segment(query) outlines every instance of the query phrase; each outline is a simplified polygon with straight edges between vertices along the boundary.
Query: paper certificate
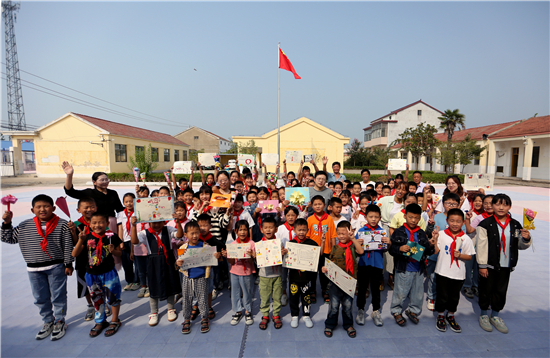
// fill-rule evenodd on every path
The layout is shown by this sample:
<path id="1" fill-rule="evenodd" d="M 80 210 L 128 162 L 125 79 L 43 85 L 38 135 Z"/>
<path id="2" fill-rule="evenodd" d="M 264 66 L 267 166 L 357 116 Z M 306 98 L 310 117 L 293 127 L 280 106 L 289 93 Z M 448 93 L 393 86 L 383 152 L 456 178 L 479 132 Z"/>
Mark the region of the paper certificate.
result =
<path id="1" fill-rule="evenodd" d="M 213 256 L 216 252 L 216 246 L 206 246 L 208 247 L 196 248 L 191 248 L 185 249 L 184 255 L 179 255 L 178 259 L 183 261 L 180 271 L 188 270 L 190 268 L 208 266 L 218 266 L 218 260 Z"/>
<path id="2" fill-rule="evenodd" d="M 261 157 L 262 159 L 262 163 L 266 165 L 277 165 L 279 162 L 279 155 L 277 154 L 266 153 L 262 153 Z"/>
<path id="3" fill-rule="evenodd" d="M 308 163 L 312 161 L 312 160 L 315 161 L 315 154 L 311 154 L 307 155 L 304 155 L 304 163 Z"/>
<path id="4" fill-rule="evenodd" d="M 260 241 L 255 244 L 256 261 L 258 268 L 280 265 L 282 264 L 281 243 L 280 239 L 275 239 L 273 240 Z"/>
<path id="5" fill-rule="evenodd" d="M 246 254 L 246 251 L 250 249 L 250 243 L 242 244 L 235 243 L 231 243 L 231 244 L 226 245 L 227 254 L 227 258 L 236 259 L 242 259 L 251 258 L 251 256 Z"/>
<path id="6" fill-rule="evenodd" d="M 176 161 L 178 162 L 174 162 L 173 169 L 173 173 L 176 174 L 191 174 L 192 169 L 194 165 L 195 164 L 191 161 Z"/>
<path id="7" fill-rule="evenodd" d="M 147 222 L 168 221 L 173 219 L 174 207 L 174 203 L 171 196 L 169 196 L 146 198 L 138 198 L 134 199 L 134 211 L 139 223 Z"/>
<path id="8" fill-rule="evenodd" d="M 289 164 L 300 164 L 302 159 L 302 151 L 286 151 L 285 154 L 286 163 Z"/>
<path id="9" fill-rule="evenodd" d="M 328 270 L 325 275 L 335 284 L 343 291 L 349 295 L 353 298 L 355 294 L 356 288 L 357 280 L 345 272 L 339 267 L 331 261 L 325 258 L 325 266 Z"/>
<path id="10" fill-rule="evenodd" d="M 213 166 L 216 164 L 216 160 L 213 158 L 218 154 L 214 153 L 198 153 L 198 161 L 200 162 L 201 166 L 206 167 Z"/>
<path id="11" fill-rule="evenodd" d="M 254 155 L 248 154 L 238 154 L 238 162 L 240 167 L 246 167 L 252 170 L 253 168 L 254 170 L 254 165 L 255 159 Z"/>
<path id="12" fill-rule="evenodd" d="M 406 170 L 407 159 L 389 159 L 388 166 L 388 170 L 392 171 L 395 170 Z"/>
<path id="13" fill-rule="evenodd" d="M 382 237 L 387 237 L 386 231 L 382 230 L 376 230 L 378 231 L 373 231 L 359 232 L 359 238 L 364 240 L 363 246 L 364 250 L 370 251 L 375 250 L 382 250 L 387 249 L 387 244 L 382 243 Z"/>
<path id="14" fill-rule="evenodd" d="M 494 178 L 494 174 L 485 174 L 475 173 L 473 174 L 465 174 L 465 178 L 464 187 L 467 190 L 472 190 L 476 191 L 480 189 L 478 188 L 483 188 L 484 190 L 491 191 L 493 190 Z"/>
<path id="15" fill-rule="evenodd" d="M 299 244 L 290 242 L 287 242 L 285 247 L 288 251 L 287 255 L 285 255 L 283 263 L 283 267 L 288 268 L 308 271 L 317 272 L 318 265 L 319 261 L 320 252 L 321 248 L 317 246 Z"/>

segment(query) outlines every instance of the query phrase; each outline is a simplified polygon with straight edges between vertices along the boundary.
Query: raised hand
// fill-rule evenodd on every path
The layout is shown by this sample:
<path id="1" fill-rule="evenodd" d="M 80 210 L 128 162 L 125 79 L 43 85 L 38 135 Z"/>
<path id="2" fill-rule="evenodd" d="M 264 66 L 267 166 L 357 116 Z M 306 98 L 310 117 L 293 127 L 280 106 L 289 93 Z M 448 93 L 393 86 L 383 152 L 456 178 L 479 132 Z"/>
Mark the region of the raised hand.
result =
<path id="1" fill-rule="evenodd" d="M 86 238 L 87 235 L 86 234 L 85 230 L 79 226 L 78 228 L 79 232 L 78 237 L 79 237 L 79 241 L 80 241 L 84 242 Z"/>
<path id="2" fill-rule="evenodd" d="M 66 175 L 73 175 L 74 171 L 73 167 L 72 166 L 69 162 L 65 161 L 62 164 L 62 168 Z"/>
<path id="3" fill-rule="evenodd" d="M 13 212 L 11 211 L 5 211 L 2 218 L 5 223 L 10 223 L 12 220 L 13 216 Z"/>
<path id="4" fill-rule="evenodd" d="M 323 156 L 322 160 L 322 164 L 325 165 L 328 163 L 328 158 L 325 156 Z"/>

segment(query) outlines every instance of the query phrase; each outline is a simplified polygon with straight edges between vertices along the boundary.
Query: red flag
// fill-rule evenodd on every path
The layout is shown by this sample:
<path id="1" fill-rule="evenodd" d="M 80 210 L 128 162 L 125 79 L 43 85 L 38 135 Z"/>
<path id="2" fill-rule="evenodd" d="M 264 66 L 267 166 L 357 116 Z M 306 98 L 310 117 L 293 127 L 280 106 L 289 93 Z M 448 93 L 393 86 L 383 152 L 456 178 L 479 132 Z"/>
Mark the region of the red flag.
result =
<path id="1" fill-rule="evenodd" d="M 297 79 L 301 79 L 301 78 L 296 72 L 292 64 L 289 60 L 285 53 L 279 47 L 279 68 L 282 69 L 292 72 L 296 80 Z"/>

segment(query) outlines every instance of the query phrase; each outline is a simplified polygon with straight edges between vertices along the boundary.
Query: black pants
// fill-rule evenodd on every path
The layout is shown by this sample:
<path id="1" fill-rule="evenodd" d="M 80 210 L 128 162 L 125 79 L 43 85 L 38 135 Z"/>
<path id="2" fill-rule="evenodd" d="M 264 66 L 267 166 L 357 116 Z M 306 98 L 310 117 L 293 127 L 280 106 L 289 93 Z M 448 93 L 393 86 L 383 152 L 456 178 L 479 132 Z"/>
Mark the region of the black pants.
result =
<path id="1" fill-rule="evenodd" d="M 357 281 L 358 292 L 357 295 L 357 305 L 358 309 L 364 309 L 366 304 L 366 292 L 370 283 L 370 288 L 372 300 L 373 311 L 380 310 L 380 278 L 383 272 L 382 269 L 370 266 L 358 266 Z"/>
<path id="2" fill-rule="evenodd" d="M 489 267 L 487 279 L 479 275 L 479 305 L 481 310 L 488 310 L 490 305 L 492 310 L 500 311 L 505 307 L 507 290 L 510 276 L 510 268 L 501 268 L 500 270 L 490 269 Z"/>
<path id="3" fill-rule="evenodd" d="M 300 283 L 290 282 L 290 287 L 289 304 L 291 312 L 291 316 L 299 316 L 299 305 L 301 300 L 302 306 L 302 312 L 303 316 L 310 316 L 310 308 L 312 288 L 312 282 L 310 281 L 306 283 Z"/>
<path id="4" fill-rule="evenodd" d="M 319 277 L 319 281 L 321 286 L 321 293 L 327 292 L 329 280 L 327 276 L 326 275 L 322 273 L 322 268 L 325 264 L 325 258 L 329 258 L 329 254 L 322 254 L 319 260 L 318 269 L 316 273 L 315 272 L 316 277 L 314 281 L 313 279 L 312 286 L 312 293 L 316 293 L 317 281 L 317 276 Z"/>
<path id="5" fill-rule="evenodd" d="M 131 241 L 126 241 L 128 242 L 124 242 L 124 249 L 121 256 L 122 264 L 125 274 L 125 279 L 128 284 L 139 283 L 139 278 L 134 273 L 134 261 L 130 260 L 131 248 Z"/>
<path id="6" fill-rule="evenodd" d="M 435 308 L 434 306 L 435 311 L 440 313 L 447 311 L 452 313 L 456 312 L 459 301 L 460 296 L 460 292 L 464 282 L 464 280 L 460 280 L 452 279 L 435 273 L 436 289 L 436 293 Z"/>

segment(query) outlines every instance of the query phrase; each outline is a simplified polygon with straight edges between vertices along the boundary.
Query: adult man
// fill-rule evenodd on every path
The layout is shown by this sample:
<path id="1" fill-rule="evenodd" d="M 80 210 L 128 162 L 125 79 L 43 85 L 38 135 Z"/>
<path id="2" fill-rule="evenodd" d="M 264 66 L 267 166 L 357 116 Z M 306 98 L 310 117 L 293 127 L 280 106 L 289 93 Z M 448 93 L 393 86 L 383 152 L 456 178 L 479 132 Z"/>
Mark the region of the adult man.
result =
<path id="1" fill-rule="evenodd" d="M 315 174 L 314 186 L 309 188 L 310 199 L 317 195 L 320 195 L 324 198 L 326 203 L 333 197 L 333 191 L 326 187 L 327 178 L 328 176 L 325 171 L 317 171 Z M 313 209 L 311 205 L 308 209 L 308 216 L 313 215 Z"/>
<path id="2" fill-rule="evenodd" d="M 327 172 L 328 176 L 327 181 L 330 182 L 334 182 L 338 181 L 343 182 L 346 180 L 346 176 L 340 173 L 341 166 L 340 162 L 334 162 L 332 163 L 332 167 L 333 173 L 328 173 L 327 171 L 327 167 L 328 159 L 326 156 L 322 158 L 323 164 L 323 171 Z"/>

